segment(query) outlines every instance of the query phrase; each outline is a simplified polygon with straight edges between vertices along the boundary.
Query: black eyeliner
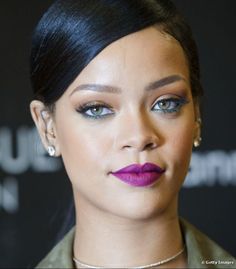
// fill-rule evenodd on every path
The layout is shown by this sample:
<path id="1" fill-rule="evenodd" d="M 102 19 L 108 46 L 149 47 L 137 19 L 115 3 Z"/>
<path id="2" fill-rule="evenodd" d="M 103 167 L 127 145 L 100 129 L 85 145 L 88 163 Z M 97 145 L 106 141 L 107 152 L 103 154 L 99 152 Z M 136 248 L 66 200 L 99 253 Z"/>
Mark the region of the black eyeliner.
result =
<path id="1" fill-rule="evenodd" d="M 99 108 L 101 107 L 106 108 L 112 110 L 112 108 L 108 105 L 103 103 L 97 102 L 90 102 L 92 103 L 83 104 L 79 106 L 76 110 L 79 113 L 84 117 L 90 119 L 102 119 L 112 115 L 112 113 L 110 113 L 103 115 L 93 115 L 95 116 L 87 115 L 85 112 L 91 109 L 95 108 Z"/>
<path id="2" fill-rule="evenodd" d="M 163 114 L 171 113 L 169 114 L 176 112 L 176 113 L 179 112 L 182 106 L 190 102 L 189 100 L 188 100 L 184 97 L 180 97 L 174 98 L 176 97 L 171 97 L 169 98 L 164 98 L 157 101 L 156 102 L 153 106 L 154 107 L 159 103 L 163 101 L 170 102 L 175 102 L 177 105 L 177 107 L 170 109 L 163 109 L 153 110 L 154 112 L 165 113 Z"/>

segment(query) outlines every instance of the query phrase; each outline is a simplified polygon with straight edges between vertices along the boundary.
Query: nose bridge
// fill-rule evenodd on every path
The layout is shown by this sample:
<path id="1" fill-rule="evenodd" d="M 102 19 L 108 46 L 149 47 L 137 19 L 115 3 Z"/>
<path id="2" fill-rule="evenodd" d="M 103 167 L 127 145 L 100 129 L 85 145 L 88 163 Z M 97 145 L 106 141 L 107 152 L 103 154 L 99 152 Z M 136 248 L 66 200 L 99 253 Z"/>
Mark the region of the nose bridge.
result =
<path id="1" fill-rule="evenodd" d="M 151 118 L 143 111 L 130 111 L 126 117 L 122 117 L 117 134 L 116 141 L 120 149 L 128 148 L 131 149 L 135 149 L 139 151 L 142 151 L 148 148 L 153 148 L 157 147 L 158 143 L 158 138 L 157 131 Z"/>
<path id="2" fill-rule="evenodd" d="M 134 125 L 132 125 L 134 129 L 137 129 L 137 135 L 139 135 L 141 137 L 145 137 L 151 134 L 149 133 L 152 132 L 154 127 L 149 117 L 143 112 L 139 111 L 138 113 L 132 113 L 135 115 L 131 115 L 131 118 L 135 118 L 132 120 L 133 124 Z"/>

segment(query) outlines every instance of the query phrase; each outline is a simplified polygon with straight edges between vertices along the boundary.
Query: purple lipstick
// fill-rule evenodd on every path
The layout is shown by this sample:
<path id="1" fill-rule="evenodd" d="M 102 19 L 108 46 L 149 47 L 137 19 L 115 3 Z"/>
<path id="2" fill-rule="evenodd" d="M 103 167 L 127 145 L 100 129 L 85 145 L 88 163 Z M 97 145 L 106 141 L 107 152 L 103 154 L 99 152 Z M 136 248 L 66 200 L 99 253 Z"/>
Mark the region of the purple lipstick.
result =
<path id="1" fill-rule="evenodd" d="M 132 186 L 141 187 L 149 186 L 159 179 L 161 175 L 165 172 L 165 170 L 154 164 L 150 163 L 145 163 L 144 165 L 136 164 L 131 165 L 123 168 L 117 171 L 110 173 L 122 181 Z"/>

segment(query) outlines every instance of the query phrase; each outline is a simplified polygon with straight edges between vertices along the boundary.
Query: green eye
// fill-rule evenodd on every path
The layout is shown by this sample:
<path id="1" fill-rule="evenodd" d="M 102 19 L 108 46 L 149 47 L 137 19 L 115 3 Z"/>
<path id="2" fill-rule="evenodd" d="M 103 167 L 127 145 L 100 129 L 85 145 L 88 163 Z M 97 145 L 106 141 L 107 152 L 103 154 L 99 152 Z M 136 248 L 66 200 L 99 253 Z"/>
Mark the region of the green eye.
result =
<path id="1" fill-rule="evenodd" d="M 90 111 L 91 113 L 90 114 L 95 116 L 99 116 L 103 114 L 102 113 L 104 109 L 103 107 L 93 107 L 95 108 L 91 108 Z"/>
<path id="2" fill-rule="evenodd" d="M 171 113 L 178 112 L 181 108 L 182 106 L 188 102 L 185 98 L 167 98 L 169 99 L 164 99 L 157 101 L 153 108 L 154 112 L 155 111 L 166 113 Z"/>
<path id="3" fill-rule="evenodd" d="M 167 100 L 163 100 L 159 102 L 158 101 L 159 108 L 165 110 L 171 108 L 171 104 L 172 106 L 171 101 Z"/>
<path id="4" fill-rule="evenodd" d="M 103 118 L 110 115 L 114 113 L 111 109 L 104 105 L 98 104 L 87 104 L 78 108 L 77 111 L 83 115 L 85 117 L 91 118 L 92 119 L 96 119 Z"/>

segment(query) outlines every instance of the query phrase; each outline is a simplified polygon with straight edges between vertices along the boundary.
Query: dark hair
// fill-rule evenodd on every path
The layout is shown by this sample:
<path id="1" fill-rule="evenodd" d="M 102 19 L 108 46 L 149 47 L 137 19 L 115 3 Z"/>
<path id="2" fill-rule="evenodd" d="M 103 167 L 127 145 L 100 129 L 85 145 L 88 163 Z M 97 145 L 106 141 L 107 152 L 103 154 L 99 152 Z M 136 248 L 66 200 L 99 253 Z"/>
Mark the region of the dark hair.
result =
<path id="1" fill-rule="evenodd" d="M 50 7 L 42 17 L 35 30 L 33 37 L 31 56 L 31 76 L 35 99 L 41 100 L 47 106 L 52 109 L 55 103 L 83 69 L 97 54 L 114 41 L 126 35 L 140 30 L 152 25 L 157 25 L 164 32 L 169 34 L 177 40 L 184 50 L 189 66 L 192 93 L 193 97 L 198 99 L 202 94 L 202 88 L 200 83 L 199 60 L 196 45 L 190 28 L 171 1 L 167 0 L 60 0 L 56 0 Z"/>

